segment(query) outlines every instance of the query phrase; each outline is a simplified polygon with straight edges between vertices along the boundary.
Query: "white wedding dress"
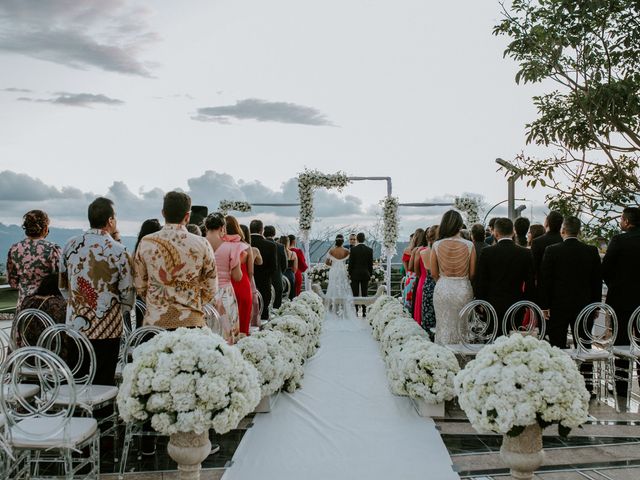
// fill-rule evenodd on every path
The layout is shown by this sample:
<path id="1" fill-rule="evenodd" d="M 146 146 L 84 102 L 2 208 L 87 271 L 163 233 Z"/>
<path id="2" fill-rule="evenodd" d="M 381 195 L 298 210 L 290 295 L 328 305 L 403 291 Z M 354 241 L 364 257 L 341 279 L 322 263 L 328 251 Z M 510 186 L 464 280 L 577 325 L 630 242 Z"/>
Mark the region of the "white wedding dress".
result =
<path id="1" fill-rule="evenodd" d="M 349 256 L 343 259 L 338 259 L 329 254 L 326 257 L 331 260 L 331 265 L 328 275 L 328 285 L 325 300 L 327 311 L 328 326 L 332 329 L 345 330 L 350 330 L 361 329 L 364 322 L 359 319 L 356 314 L 354 300 L 349 279 L 347 268 L 347 263 Z"/>

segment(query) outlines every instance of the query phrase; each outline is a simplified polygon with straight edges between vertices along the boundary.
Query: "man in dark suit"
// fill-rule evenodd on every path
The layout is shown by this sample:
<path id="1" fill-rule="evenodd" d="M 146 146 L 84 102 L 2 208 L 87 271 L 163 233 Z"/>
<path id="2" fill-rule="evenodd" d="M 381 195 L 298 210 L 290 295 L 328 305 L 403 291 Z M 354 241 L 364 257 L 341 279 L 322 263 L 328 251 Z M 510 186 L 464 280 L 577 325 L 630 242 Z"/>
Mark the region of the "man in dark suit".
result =
<path id="1" fill-rule="evenodd" d="M 276 245 L 271 241 L 265 239 L 263 235 L 264 231 L 262 220 L 252 220 L 249 227 L 251 235 L 251 245 L 259 250 L 263 260 L 262 265 L 254 265 L 254 278 L 257 290 L 259 291 L 263 299 L 263 308 L 261 313 L 261 317 L 264 321 L 269 319 L 269 305 L 271 301 L 271 288 L 274 272 L 280 272 L 277 268 L 277 252 Z"/>
<path id="2" fill-rule="evenodd" d="M 539 282 L 540 276 L 540 270 L 545 250 L 548 246 L 560 243 L 564 240 L 563 239 L 560 233 L 561 227 L 563 222 L 563 218 L 562 214 L 556 211 L 551 211 L 547 216 L 545 220 L 545 225 L 546 233 L 533 240 L 531 247 L 531 251 L 533 258 L 536 283 Z"/>
<path id="3" fill-rule="evenodd" d="M 474 224 L 471 228 L 471 238 L 473 242 L 475 248 L 476 254 L 476 260 L 475 271 L 478 272 L 478 266 L 480 255 L 483 249 L 489 246 L 485 241 L 485 230 L 483 225 L 478 223 L 479 224 Z M 476 277 L 477 280 L 477 274 Z"/>
<path id="4" fill-rule="evenodd" d="M 630 341 L 628 337 L 628 324 L 632 313 L 640 304 L 640 208 L 636 207 L 624 208 L 620 223 L 623 233 L 616 235 L 611 239 L 602 263 L 603 277 L 608 288 L 607 297 L 607 302 L 616 312 L 618 323 L 618 332 L 615 345 L 629 345 Z M 619 381 L 616 386 L 618 395 L 627 395 L 627 382 Z M 618 367 L 628 366 L 626 361 L 615 361 Z M 626 379 L 626 373 L 616 369 L 619 376 Z"/>
<path id="5" fill-rule="evenodd" d="M 348 272 L 350 277 L 352 290 L 354 297 L 361 296 L 366 297 L 368 294 L 368 286 L 370 278 L 373 273 L 373 250 L 364 244 L 365 240 L 365 234 L 361 232 L 356 235 L 357 244 L 351 247 L 348 266 Z M 366 306 L 362 305 L 363 317 L 366 317 Z M 356 305 L 356 314 L 358 311 L 359 305 Z"/>
<path id="6" fill-rule="evenodd" d="M 287 268 L 287 258 L 284 245 L 275 241 L 276 230 L 274 226 L 268 225 L 264 227 L 264 236 L 266 240 L 271 242 L 276 246 L 277 256 L 276 268 L 272 275 L 272 283 L 274 290 L 274 297 L 273 306 L 275 309 L 280 308 L 282 303 L 283 289 L 283 284 L 282 277 Z"/>
<path id="7" fill-rule="evenodd" d="M 518 301 L 532 299 L 534 290 L 533 261 L 529 250 L 515 244 L 513 240 L 514 230 L 512 221 L 507 218 L 500 218 L 495 221 L 494 232 L 497 243 L 482 250 L 478 264 L 478 270 L 475 285 L 475 298 L 489 302 L 494 308 L 498 316 L 498 335 L 502 335 L 502 320 L 508 308 Z"/>
<path id="8" fill-rule="evenodd" d="M 548 246 L 545 251 L 541 267 L 541 274 L 538 285 L 539 303 L 549 320 L 547 330 L 551 345 L 561 348 L 567 348 L 567 335 L 569 325 L 573 326 L 578 315 L 583 308 L 593 302 L 600 302 L 602 297 L 602 281 L 601 262 L 597 248 L 586 244 L 578 240 L 582 222 L 576 217 L 571 216 L 564 219 L 561 230 L 561 234 L 564 240 L 562 243 Z M 572 332 L 575 338 L 576 332 Z"/>

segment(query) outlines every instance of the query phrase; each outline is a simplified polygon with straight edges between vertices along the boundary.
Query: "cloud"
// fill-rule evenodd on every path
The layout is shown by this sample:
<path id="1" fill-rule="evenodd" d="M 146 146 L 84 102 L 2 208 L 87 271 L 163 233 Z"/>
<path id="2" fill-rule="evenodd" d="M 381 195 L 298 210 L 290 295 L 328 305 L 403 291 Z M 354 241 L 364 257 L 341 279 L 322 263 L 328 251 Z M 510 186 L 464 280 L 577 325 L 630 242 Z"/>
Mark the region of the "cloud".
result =
<path id="1" fill-rule="evenodd" d="M 24 93 L 32 93 L 32 90 L 20 88 L 12 87 L 8 87 L 10 88 L 5 88 L 1 90 L 5 92 Z"/>
<path id="2" fill-rule="evenodd" d="M 333 124 L 324 114 L 315 108 L 287 102 L 271 102 L 259 99 L 252 98 L 237 101 L 235 105 L 199 108 L 196 115 L 191 119 L 205 122 L 230 123 L 231 119 L 242 120 L 254 120 L 262 122 L 272 122 L 318 126 L 332 126 Z"/>
<path id="3" fill-rule="evenodd" d="M 17 221 L 27 210 L 39 208 L 47 211 L 53 218 L 66 221 L 73 220 L 80 226 L 85 222 L 87 205 L 99 195 L 92 192 L 84 192 L 74 187 L 57 188 L 29 175 L 6 170 L 0 173 L 0 222 Z M 188 179 L 186 192 L 191 196 L 193 205 L 206 205 L 210 212 L 216 210 L 221 200 L 248 201 L 252 203 L 297 203 L 297 179 L 292 178 L 283 183 L 280 189 L 272 189 L 257 181 L 245 181 L 237 179 L 225 173 L 206 171 L 202 175 Z M 113 200 L 120 220 L 133 222 L 137 225 L 147 218 L 159 218 L 162 206 L 162 200 L 165 192 L 157 187 L 135 193 L 122 181 L 115 181 L 103 195 Z M 315 195 L 315 208 L 317 217 L 338 219 L 346 219 L 357 216 L 359 223 L 365 213 L 361 199 L 348 195 L 343 197 L 324 189 L 318 189 Z M 254 207 L 250 215 L 267 216 L 295 225 L 299 207 L 265 207 Z"/>
<path id="4" fill-rule="evenodd" d="M 71 106 L 88 107 L 95 104 L 118 105 L 124 104 L 125 102 L 121 100 L 112 98 L 102 94 L 76 93 L 58 92 L 56 97 L 49 99 L 37 99 L 26 97 L 21 97 L 16 100 L 23 101 L 45 103 L 49 103 L 57 105 Z"/>
<path id="5" fill-rule="evenodd" d="M 148 14 L 147 10 L 130 7 L 131 2 L 120 0 L 86 0 L 79 2 L 75 0 L 5 0 L 0 3 L 0 50 L 23 55 L 64 65 L 77 69 L 98 68 L 108 71 L 150 77 L 152 64 L 139 59 L 142 48 L 158 38 L 156 34 L 148 30 L 145 20 Z"/>

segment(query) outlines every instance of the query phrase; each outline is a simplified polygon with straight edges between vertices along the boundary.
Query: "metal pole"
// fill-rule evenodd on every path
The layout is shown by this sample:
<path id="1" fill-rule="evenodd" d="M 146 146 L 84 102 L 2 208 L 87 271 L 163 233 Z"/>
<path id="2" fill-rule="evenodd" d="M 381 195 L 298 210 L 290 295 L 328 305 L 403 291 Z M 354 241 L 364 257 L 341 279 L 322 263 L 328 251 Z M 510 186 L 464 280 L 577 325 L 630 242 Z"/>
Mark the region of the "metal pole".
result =
<path id="1" fill-rule="evenodd" d="M 507 178 L 508 188 L 508 218 L 515 221 L 515 182 L 517 177 L 515 175 Z"/>

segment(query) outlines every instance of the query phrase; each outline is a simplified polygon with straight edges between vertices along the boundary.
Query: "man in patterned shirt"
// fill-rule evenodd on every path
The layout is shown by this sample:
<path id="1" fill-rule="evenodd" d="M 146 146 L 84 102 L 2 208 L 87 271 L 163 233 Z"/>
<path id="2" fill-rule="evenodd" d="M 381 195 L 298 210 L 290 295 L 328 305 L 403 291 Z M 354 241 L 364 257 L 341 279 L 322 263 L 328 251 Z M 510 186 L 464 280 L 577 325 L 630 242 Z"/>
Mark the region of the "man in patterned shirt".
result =
<path id="1" fill-rule="evenodd" d="M 83 234 L 71 239 L 64 248 L 60 262 L 60 289 L 64 297 L 68 300 L 67 315 L 67 323 L 86 334 L 95 349 L 97 365 L 94 383 L 100 385 L 115 385 L 114 376 L 117 363 L 123 322 L 123 314 L 132 308 L 135 297 L 131 260 L 124 246 L 113 239 L 111 235 L 117 230 L 115 209 L 111 200 L 99 197 L 89 205 L 88 214 L 90 229 Z"/>
<path id="2" fill-rule="evenodd" d="M 162 230 L 145 236 L 140 242 L 134 259 L 134 271 L 135 285 L 139 296 L 145 300 L 147 309 L 144 319 L 144 325 L 153 325 L 168 329 L 183 327 L 198 327 L 207 326 L 203 306 L 214 298 L 218 285 L 214 253 L 209 243 L 205 238 L 189 233 L 186 228 L 190 218 L 191 200 L 185 193 L 173 191 L 165 194 L 162 213 L 166 223 Z"/>

